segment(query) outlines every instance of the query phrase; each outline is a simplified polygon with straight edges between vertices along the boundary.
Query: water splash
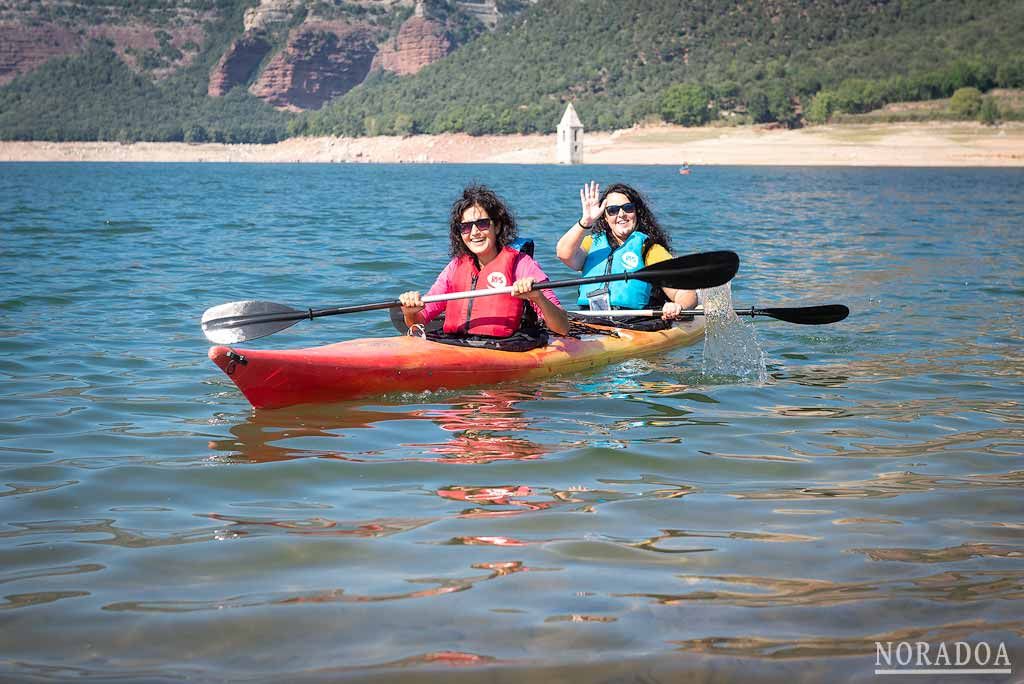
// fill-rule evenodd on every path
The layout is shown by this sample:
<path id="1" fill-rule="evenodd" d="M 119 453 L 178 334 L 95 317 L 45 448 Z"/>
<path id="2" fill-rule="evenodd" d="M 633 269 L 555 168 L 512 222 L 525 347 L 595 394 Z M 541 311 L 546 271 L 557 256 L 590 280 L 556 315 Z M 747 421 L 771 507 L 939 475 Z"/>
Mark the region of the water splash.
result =
<path id="1" fill-rule="evenodd" d="M 733 310 L 730 283 L 721 286 L 700 291 L 699 295 L 704 307 L 706 324 L 702 366 L 702 383 L 721 384 L 735 381 L 765 383 L 769 380 L 764 353 L 757 339 L 754 325 L 740 320 Z"/>

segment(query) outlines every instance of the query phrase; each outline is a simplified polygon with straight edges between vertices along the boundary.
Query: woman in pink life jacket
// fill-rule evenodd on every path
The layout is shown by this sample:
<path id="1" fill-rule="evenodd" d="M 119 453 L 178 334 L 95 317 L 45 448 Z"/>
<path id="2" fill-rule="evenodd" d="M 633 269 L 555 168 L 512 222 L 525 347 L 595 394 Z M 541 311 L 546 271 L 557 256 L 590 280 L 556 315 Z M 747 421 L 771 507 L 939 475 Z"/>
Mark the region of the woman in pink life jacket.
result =
<path id="1" fill-rule="evenodd" d="M 517 334 L 528 317 L 527 304 L 552 332 L 563 335 L 569 331 L 569 320 L 552 290 L 531 290 L 532 284 L 549 279 L 532 257 L 509 246 L 518 237 L 515 219 L 501 198 L 484 185 L 470 185 L 452 207 L 450 218 L 451 260 L 428 291 L 428 295 L 512 286 L 513 293 L 424 304 L 418 291 L 405 292 L 399 297 L 406 326 L 424 325 L 442 313 L 445 314 L 444 333 L 454 336 L 476 336 L 484 338 L 504 338 Z"/>

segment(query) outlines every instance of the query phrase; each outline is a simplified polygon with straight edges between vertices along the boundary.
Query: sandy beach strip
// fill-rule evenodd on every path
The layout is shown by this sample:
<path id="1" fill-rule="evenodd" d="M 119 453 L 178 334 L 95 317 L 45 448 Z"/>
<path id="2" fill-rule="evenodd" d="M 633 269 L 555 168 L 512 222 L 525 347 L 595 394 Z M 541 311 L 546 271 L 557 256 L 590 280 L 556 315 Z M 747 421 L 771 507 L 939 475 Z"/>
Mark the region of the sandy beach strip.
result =
<path id="1" fill-rule="evenodd" d="M 766 127 L 715 127 L 687 128 L 665 125 L 645 126 L 612 132 L 584 133 L 583 164 L 738 165 L 809 166 L 1024 167 L 1024 124 L 1015 122 L 990 127 L 974 123 L 858 124 L 820 126 L 789 130 Z M 224 144 L 73 142 L 0 142 L 0 162 L 241 162 L 264 163 L 477 163 L 552 164 L 556 162 L 555 135 L 470 136 L 465 133 L 400 137 L 343 138 L 337 137 L 289 139 L 273 145 Z"/>

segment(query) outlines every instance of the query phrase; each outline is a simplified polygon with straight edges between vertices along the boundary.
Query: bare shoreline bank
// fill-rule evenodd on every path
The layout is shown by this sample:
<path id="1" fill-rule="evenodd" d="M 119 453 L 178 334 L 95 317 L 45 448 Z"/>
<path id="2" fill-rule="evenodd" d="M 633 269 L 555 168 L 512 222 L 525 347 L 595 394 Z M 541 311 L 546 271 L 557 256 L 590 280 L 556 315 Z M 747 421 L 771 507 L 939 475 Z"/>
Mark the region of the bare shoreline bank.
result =
<path id="1" fill-rule="evenodd" d="M 994 127 L 971 123 L 922 123 L 914 124 L 853 124 L 782 130 L 759 127 L 719 127 L 687 128 L 663 125 L 585 134 L 583 164 L 727 165 L 838 166 L 949 167 L 1024 167 L 1024 124 L 1008 123 Z M 465 133 L 400 137 L 348 138 L 296 138 L 269 145 L 226 144 L 79 142 L 0 142 L 0 162 L 155 162 L 318 163 L 468 163 L 555 164 L 555 135 L 470 136 Z"/>

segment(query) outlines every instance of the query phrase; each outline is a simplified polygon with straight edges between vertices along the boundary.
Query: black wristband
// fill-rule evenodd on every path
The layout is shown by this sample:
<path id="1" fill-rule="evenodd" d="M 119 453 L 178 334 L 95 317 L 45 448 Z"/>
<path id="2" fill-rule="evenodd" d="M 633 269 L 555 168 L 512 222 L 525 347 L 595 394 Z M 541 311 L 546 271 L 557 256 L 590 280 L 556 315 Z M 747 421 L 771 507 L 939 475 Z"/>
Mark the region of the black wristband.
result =
<path id="1" fill-rule="evenodd" d="M 590 226 L 586 226 L 582 224 L 582 222 L 578 220 L 577 223 L 582 229 L 586 230 L 590 230 L 591 228 Z"/>

